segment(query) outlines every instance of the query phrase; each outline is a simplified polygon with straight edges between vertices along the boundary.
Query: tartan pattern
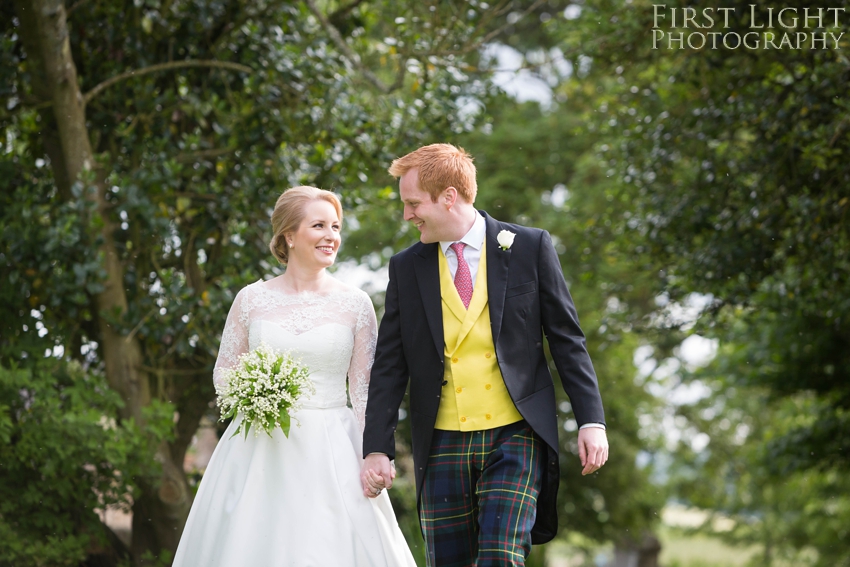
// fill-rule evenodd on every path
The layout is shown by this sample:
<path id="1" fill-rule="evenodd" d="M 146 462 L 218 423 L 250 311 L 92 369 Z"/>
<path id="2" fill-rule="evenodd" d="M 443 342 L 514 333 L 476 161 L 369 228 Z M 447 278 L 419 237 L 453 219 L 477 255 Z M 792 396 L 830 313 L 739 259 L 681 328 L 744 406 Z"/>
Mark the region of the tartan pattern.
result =
<path id="1" fill-rule="evenodd" d="M 488 567 L 523 566 L 531 548 L 531 531 L 536 518 L 537 498 L 540 491 L 546 451 L 545 444 L 524 420 L 495 429 L 463 432 L 459 431 L 435 430 L 420 499 L 420 518 L 429 567 Z"/>

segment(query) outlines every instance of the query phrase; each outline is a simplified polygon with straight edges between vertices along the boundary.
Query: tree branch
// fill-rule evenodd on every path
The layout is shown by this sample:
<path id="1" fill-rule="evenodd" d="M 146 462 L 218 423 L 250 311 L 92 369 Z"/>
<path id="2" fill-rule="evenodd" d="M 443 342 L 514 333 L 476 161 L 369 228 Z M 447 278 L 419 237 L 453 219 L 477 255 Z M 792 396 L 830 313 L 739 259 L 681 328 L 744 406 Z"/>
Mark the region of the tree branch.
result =
<path id="1" fill-rule="evenodd" d="M 244 65 L 226 61 L 208 60 L 183 60 L 157 64 L 146 67 L 125 72 L 110 78 L 95 86 L 94 88 L 84 95 L 84 103 L 86 104 L 106 89 L 119 82 L 127 79 L 157 72 L 182 68 L 197 67 L 202 67 L 217 68 L 247 73 L 252 73 L 253 69 Z"/>
<path id="2" fill-rule="evenodd" d="M 178 154 L 175 159 L 179 162 L 184 163 L 192 163 L 198 160 L 211 160 L 228 154 L 236 151 L 236 148 L 224 147 L 226 148 L 216 148 L 200 150 L 194 152 Z"/>
<path id="3" fill-rule="evenodd" d="M 361 4 L 362 4 L 364 0 L 353 0 L 349 5 L 342 6 L 332 13 L 329 18 L 330 21 L 346 16 L 353 10 Z"/>
<path id="4" fill-rule="evenodd" d="M 436 50 L 425 52 L 410 53 L 409 56 L 423 57 L 434 56 L 439 57 L 464 55 L 479 48 L 492 40 L 501 34 L 507 29 L 516 23 L 516 21 L 512 23 L 507 23 L 490 32 L 477 41 L 457 50 Z M 522 12 L 517 21 L 525 17 L 543 4 L 548 0 L 538 0 Z M 504 10 L 501 4 L 496 10 Z M 484 27 L 479 25 L 476 31 L 482 27 Z M 493 19 L 489 17 L 488 22 Z"/>
<path id="5" fill-rule="evenodd" d="M 78 9 L 81 5 L 85 4 L 88 0 L 78 0 L 66 10 L 66 18 L 71 16 L 72 13 Z"/>
<path id="6" fill-rule="evenodd" d="M 314 0 L 304 0 L 310 10 L 330 37 L 333 42 L 343 54 L 360 72 L 364 77 L 370 83 L 382 93 L 387 94 L 399 88 L 403 83 L 405 72 L 405 66 L 403 61 L 399 63 L 399 69 L 394 84 L 388 85 L 382 81 L 370 70 L 363 64 L 361 58 L 347 44 L 337 29 L 319 9 Z"/>

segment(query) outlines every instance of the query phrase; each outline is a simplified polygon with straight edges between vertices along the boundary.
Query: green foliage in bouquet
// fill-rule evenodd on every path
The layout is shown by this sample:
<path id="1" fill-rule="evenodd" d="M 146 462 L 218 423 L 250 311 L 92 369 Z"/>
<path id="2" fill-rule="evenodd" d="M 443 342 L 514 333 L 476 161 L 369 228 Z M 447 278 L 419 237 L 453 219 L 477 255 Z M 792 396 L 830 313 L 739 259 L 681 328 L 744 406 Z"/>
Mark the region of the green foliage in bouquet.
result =
<path id="1" fill-rule="evenodd" d="M 242 419 L 231 437 L 243 432 L 246 439 L 252 425 L 264 431 L 271 437 L 274 429 L 279 426 L 288 439 L 291 423 L 291 415 L 299 409 L 305 393 L 314 394 L 316 389 L 309 377 L 310 371 L 287 353 L 279 353 L 263 343 L 255 349 L 241 355 L 237 364 L 223 373 L 224 384 L 219 388 L 218 403 L 221 409 L 221 420 L 233 418 L 241 413 Z"/>

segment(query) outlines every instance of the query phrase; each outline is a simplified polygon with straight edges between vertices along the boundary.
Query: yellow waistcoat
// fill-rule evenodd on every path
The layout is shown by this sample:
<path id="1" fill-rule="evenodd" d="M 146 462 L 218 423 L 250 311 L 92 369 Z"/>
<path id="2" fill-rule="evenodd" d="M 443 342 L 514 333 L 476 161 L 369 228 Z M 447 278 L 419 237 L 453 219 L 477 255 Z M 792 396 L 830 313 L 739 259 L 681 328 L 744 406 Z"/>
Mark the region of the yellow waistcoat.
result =
<path id="1" fill-rule="evenodd" d="M 481 254 L 473 295 L 468 310 L 463 305 L 453 281 L 446 257 L 440 248 L 439 261 L 445 353 L 445 364 L 444 385 L 435 425 L 436 429 L 469 431 L 490 429 L 514 423 L 522 419 L 507 390 L 497 362 L 493 340 L 489 313 L 486 271 L 486 241 Z"/>

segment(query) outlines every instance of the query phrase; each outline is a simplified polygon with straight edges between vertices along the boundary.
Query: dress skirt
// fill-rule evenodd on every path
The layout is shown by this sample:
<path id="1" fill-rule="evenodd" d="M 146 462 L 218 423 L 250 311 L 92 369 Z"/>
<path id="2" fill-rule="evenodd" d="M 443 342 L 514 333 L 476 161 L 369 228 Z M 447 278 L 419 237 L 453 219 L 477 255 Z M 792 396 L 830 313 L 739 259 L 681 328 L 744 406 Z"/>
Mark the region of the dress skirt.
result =
<path id="1" fill-rule="evenodd" d="M 234 419 L 218 444 L 200 484 L 173 563 L 174 567 L 385 567 L 414 566 L 414 561 L 397 523 L 386 490 L 376 499 L 365 498 L 360 484 L 361 436 L 355 415 L 349 407 L 305 408 L 295 414 L 288 439 L 279 428 L 270 437 L 263 432 L 250 431 L 246 440 L 243 433 L 231 437 L 242 417 Z"/>

